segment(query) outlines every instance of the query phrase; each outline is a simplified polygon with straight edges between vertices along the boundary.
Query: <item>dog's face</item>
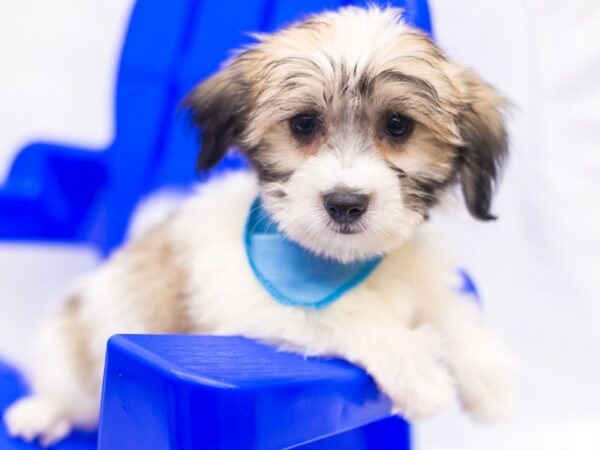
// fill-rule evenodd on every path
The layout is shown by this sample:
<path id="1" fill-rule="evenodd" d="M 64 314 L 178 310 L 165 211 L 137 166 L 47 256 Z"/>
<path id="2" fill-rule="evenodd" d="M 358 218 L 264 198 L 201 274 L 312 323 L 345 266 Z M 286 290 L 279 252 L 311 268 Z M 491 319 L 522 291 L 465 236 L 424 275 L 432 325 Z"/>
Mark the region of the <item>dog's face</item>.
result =
<path id="1" fill-rule="evenodd" d="M 214 166 L 232 145 L 237 145 L 249 158 L 259 176 L 263 203 L 283 232 L 305 248 L 344 262 L 385 254 L 406 241 L 448 187 L 460 182 L 468 209 L 475 217 L 488 221 L 493 185 L 506 150 L 506 135 L 501 117 L 502 98 L 473 73 L 448 61 L 424 34 L 402 23 L 399 10 L 371 8 L 367 10 L 353 8 L 317 15 L 277 33 L 258 37 L 258 42 L 231 59 L 221 71 L 195 89 L 186 100 L 204 134 L 198 165 L 201 170 Z"/>

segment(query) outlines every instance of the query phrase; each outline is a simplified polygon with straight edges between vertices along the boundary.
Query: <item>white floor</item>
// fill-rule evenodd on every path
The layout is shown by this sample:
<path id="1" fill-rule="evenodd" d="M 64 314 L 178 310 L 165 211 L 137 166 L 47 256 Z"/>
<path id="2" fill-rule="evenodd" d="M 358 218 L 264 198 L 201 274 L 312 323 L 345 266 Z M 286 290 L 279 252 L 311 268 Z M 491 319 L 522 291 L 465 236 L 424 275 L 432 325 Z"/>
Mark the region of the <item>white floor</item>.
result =
<path id="1" fill-rule="evenodd" d="M 431 0 L 437 39 L 450 56 L 476 69 L 516 103 L 511 117 L 512 159 L 495 208 L 502 219 L 494 224 L 477 224 L 462 213 L 446 224 L 482 290 L 488 319 L 507 339 L 521 362 L 517 408 L 512 420 L 497 426 L 475 425 L 455 410 L 417 428 L 417 447 L 421 450 L 600 450 L 600 200 L 600 2 L 589 0 L 562 2 L 555 0 Z M 69 141 L 99 149 L 110 141 L 113 132 L 112 93 L 117 58 L 131 0 L 88 2 L 77 0 L 6 0 L 0 3 L 0 181 L 7 169 L 13 153 L 27 141 L 36 139 Z M 87 248 L 26 246 L 0 245 L 0 354 L 22 360 L 34 323 L 71 281 L 94 265 L 97 258 Z"/>

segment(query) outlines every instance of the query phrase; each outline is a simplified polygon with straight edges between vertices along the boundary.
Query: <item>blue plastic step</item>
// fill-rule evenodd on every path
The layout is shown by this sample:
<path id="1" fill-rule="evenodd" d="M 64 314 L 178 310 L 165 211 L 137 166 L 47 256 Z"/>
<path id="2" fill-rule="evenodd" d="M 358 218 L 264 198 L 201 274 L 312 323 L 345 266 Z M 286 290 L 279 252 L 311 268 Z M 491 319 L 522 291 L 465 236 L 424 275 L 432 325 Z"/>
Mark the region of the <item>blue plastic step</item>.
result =
<path id="1" fill-rule="evenodd" d="M 299 355 L 277 351 L 271 347 L 239 337 L 140 335 L 118 335 L 110 339 L 108 346 L 99 439 L 99 450 L 233 449 L 238 450 L 300 448 L 312 449 L 343 448 L 351 450 L 380 449 L 409 449 L 408 425 L 399 418 L 390 417 L 390 402 L 375 386 L 371 377 L 361 369 L 342 360 L 310 358 L 306 359 Z"/>

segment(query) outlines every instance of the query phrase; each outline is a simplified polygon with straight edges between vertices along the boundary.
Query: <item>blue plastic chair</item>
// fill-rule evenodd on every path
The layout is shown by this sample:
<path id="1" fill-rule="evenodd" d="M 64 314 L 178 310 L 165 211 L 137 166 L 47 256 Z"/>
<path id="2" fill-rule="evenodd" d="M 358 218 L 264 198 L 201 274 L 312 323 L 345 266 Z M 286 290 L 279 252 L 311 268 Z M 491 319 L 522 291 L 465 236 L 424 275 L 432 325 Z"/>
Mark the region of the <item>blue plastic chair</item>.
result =
<path id="1" fill-rule="evenodd" d="M 142 196 L 164 186 L 186 186 L 197 180 L 194 169 L 198 143 L 178 108 L 182 98 L 198 81 L 215 71 L 231 50 L 250 40 L 245 31 L 270 31 L 307 13 L 367 2 L 336 0 L 247 0 L 242 3 L 211 0 L 138 0 L 133 11 L 121 57 L 115 94 L 116 140 L 103 152 L 91 152 L 58 144 L 38 143 L 19 152 L 4 186 L 0 186 L 0 238 L 4 240 L 88 242 L 105 255 L 122 242 L 132 210 Z M 108 349 L 100 437 L 101 450 L 186 448 L 305 448 L 314 450 L 337 448 L 351 449 L 409 449 L 408 425 L 400 419 L 388 417 L 389 404 L 362 370 L 340 361 L 304 360 L 301 356 L 278 353 L 272 349 L 238 338 L 186 336 L 114 337 Z M 0 364 L 0 411 L 26 390 L 25 384 L 12 368 Z M 431 33 L 426 0 L 385 1 L 406 8 L 408 21 Z M 90 450 L 96 446 L 96 434 L 78 432 L 54 448 L 65 450 Z M 34 445 L 8 439 L 4 428 L 0 425 L 0 449 L 36 449 Z M 244 355 L 252 358 L 260 374 L 241 372 L 237 360 Z M 238 169 L 246 164 L 237 155 L 226 158 L 217 170 Z M 143 441 L 146 447 L 133 447 L 143 431 L 160 430 L 160 437 Z M 238 426 L 232 428 L 223 418 L 239 416 Z M 294 411 L 281 407 L 293 397 Z M 222 359 L 215 359 L 214 350 L 218 347 Z M 214 387 L 224 378 L 229 381 L 219 388 Z M 293 420 L 293 426 L 286 426 L 285 420 Z M 210 400 L 211 409 L 202 407 Z"/>
<path id="2" fill-rule="evenodd" d="M 107 254 L 122 241 L 133 208 L 143 195 L 162 187 L 187 185 L 197 179 L 194 170 L 198 148 L 196 138 L 187 125 L 185 116 L 178 111 L 178 106 L 186 93 L 199 81 L 216 70 L 231 50 L 251 40 L 245 32 L 271 30 L 311 12 L 367 2 L 336 0 L 247 0 L 242 3 L 211 0 L 170 0 L 168 6 L 162 0 L 139 0 L 133 11 L 122 53 L 115 96 L 116 134 L 114 142 L 103 152 L 86 152 L 81 149 L 46 143 L 33 144 L 20 152 L 13 163 L 6 184 L 0 187 L 0 211 L 6 211 L 0 217 L 0 240 L 33 240 L 83 242 L 91 243 L 103 254 Z M 427 31 L 431 30 L 426 0 L 407 0 L 390 2 L 406 8 L 408 20 Z M 236 168 L 244 165 L 242 160 L 234 157 L 223 161 L 221 168 Z"/>

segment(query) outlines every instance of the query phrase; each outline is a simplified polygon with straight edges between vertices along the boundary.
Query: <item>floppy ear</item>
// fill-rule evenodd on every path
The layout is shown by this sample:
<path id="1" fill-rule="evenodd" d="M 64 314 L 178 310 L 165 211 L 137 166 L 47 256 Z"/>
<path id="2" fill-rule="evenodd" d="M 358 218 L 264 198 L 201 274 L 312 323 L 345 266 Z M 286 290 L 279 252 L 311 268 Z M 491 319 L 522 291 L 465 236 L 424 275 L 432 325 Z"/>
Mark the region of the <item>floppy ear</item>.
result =
<path id="1" fill-rule="evenodd" d="M 247 115 L 248 87 L 240 73 L 238 61 L 234 59 L 219 72 L 206 80 L 193 89 L 184 100 L 183 106 L 191 111 L 193 123 L 202 130 L 201 148 L 196 167 L 199 172 L 212 168 L 223 158 L 230 147 L 237 144 L 240 136 L 244 129 Z"/>
<path id="2" fill-rule="evenodd" d="M 493 220 L 497 218 L 490 211 L 494 189 L 507 154 L 508 141 L 502 111 L 506 103 L 503 97 L 471 71 L 463 69 L 459 76 L 464 88 L 463 108 L 459 118 L 459 127 L 464 145 L 458 150 L 461 164 L 460 173 L 460 180 L 464 197 L 469 211 L 476 218 L 482 220 Z"/>

